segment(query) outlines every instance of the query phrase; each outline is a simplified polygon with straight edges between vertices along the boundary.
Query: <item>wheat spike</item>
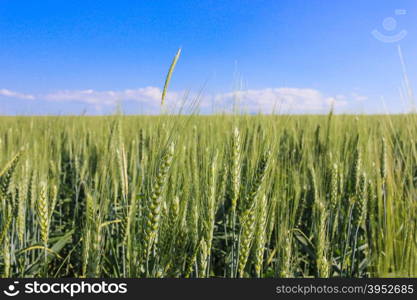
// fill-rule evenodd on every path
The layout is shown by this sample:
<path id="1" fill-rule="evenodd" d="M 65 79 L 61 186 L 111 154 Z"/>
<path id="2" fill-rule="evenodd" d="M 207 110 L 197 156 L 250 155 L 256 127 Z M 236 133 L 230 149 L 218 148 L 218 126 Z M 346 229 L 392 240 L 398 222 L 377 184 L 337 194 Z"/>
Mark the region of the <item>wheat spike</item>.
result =
<path id="1" fill-rule="evenodd" d="M 157 174 L 152 188 L 148 210 L 145 220 L 145 227 L 143 249 L 145 257 L 148 257 L 150 251 L 156 238 L 158 231 L 161 212 L 162 199 L 161 197 L 163 189 L 167 181 L 168 172 L 170 168 L 174 152 L 174 145 L 175 144 L 171 143 L 161 161 L 161 164 Z"/>
<path id="2" fill-rule="evenodd" d="M 46 192 L 44 184 L 42 184 L 40 190 L 39 196 L 37 202 L 37 208 L 38 222 L 40 229 L 41 238 L 43 243 L 45 243 L 44 244 L 46 248 L 48 243 L 49 229 L 49 217 L 48 204 Z"/>

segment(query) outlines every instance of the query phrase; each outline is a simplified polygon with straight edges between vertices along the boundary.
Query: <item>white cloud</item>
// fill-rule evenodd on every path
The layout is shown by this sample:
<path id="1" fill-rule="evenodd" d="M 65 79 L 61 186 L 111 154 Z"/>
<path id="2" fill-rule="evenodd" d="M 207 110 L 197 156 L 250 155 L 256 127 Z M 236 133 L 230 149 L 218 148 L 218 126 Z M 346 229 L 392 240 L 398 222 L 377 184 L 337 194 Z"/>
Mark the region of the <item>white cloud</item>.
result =
<path id="1" fill-rule="evenodd" d="M 212 107 L 217 111 L 231 111 L 234 104 L 243 111 L 250 113 L 270 113 L 274 112 L 281 113 L 327 113 L 332 105 L 337 109 L 346 108 L 358 102 L 366 100 L 366 97 L 353 93 L 346 95 L 325 96 L 319 91 L 315 89 L 282 87 L 279 88 L 252 89 L 227 93 L 209 94 L 204 95 L 199 98 L 199 102 L 202 112 L 210 113 Z M 108 108 L 125 101 L 135 103 L 144 109 L 144 112 L 150 113 L 159 111 L 162 92 L 160 88 L 149 86 L 143 88 L 119 90 L 109 90 L 99 91 L 91 89 L 83 90 L 62 90 L 48 93 L 33 95 L 16 92 L 5 89 L 0 89 L 0 96 L 32 100 L 39 100 L 55 102 L 64 102 L 68 103 L 75 102 L 84 103 L 93 107 L 98 111 Z M 167 105 L 178 108 L 186 93 L 182 92 L 168 92 L 166 101 Z M 188 95 L 188 102 L 195 100 L 199 95 L 192 93 Z"/>
<path id="2" fill-rule="evenodd" d="M 326 97 L 320 92 L 314 89 L 300 88 L 270 88 L 254 90 L 247 90 L 230 93 L 219 94 L 215 96 L 215 102 L 217 106 L 229 108 L 233 103 L 237 103 L 238 107 L 242 108 L 249 112 L 257 112 L 270 113 L 274 111 L 277 112 L 301 112 L 314 113 L 325 112 L 329 110 L 332 104 L 337 108 L 348 104 L 344 99 L 342 99 L 335 97 Z"/>
<path id="3" fill-rule="evenodd" d="M 133 101 L 145 104 L 154 105 L 158 105 L 161 98 L 162 92 L 159 88 L 150 86 L 136 89 L 128 89 L 120 91 L 106 90 L 108 91 L 98 91 L 90 89 L 88 90 L 64 90 L 51 93 L 44 95 L 43 98 L 50 101 L 75 101 L 98 105 L 113 105 L 121 101 Z M 176 99 L 179 97 L 178 93 L 171 92 L 167 94 L 167 99 Z"/>
<path id="4" fill-rule="evenodd" d="M 200 106 L 203 108 L 209 108 L 213 105 L 227 110 L 232 108 L 235 102 L 242 108 L 249 112 L 257 112 L 261 111 L 265 113 L 271 112 L 274 108 L 278 111 L 290 111 L 319 112 L 328 110 L 333 102 L 336 107 L 346 105 L 345 98 L 339 97 L 325 97 L 319 91 L 312 89 L 288 88 L 269 88 L 265 89 L 240 91 L 210 95 L 206 95 L 201 98 Z M 159 107 L 162 91 L 156 87 L 144 87 L 146 88 L 128 89 L 120 91 L 115 91 L 109 90 L 105 91 L 85 90 L 65 90 L 47 94 L 41 98 L 51 101 L 78 101 L 97 106 L 114 105 L 120 101 L 134 101 L 151 108 Z M 176 92 L 169 92 L 167 96 L 167 104 L 178 104 L 184 93 Z M 198 95 L 189 95 L 190 101 Z"/>
<path id="5" fill-rule="evenodd" d="M 13 91 L 6 89 L 0 89 L 0 96 L 2 96 L 12 98 L 23 99 L 30 100 L 34 100 L 35 98 L 36 97 L 30 94 L 26 94 Z"/>

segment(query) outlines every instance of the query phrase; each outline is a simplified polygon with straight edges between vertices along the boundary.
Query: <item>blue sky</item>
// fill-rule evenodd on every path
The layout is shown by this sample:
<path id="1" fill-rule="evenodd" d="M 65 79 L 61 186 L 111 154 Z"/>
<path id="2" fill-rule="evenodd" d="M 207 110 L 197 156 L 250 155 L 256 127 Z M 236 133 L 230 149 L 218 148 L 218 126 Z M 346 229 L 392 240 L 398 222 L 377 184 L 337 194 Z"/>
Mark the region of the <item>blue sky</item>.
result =
<path id="1" fill-rule="evenodd" d="M 410 107 L 407 101 L 411 98 L 406 91 L 398 50 L 401 45 L 409 79 L 409 86 L 417 88 L 417 2 L 413 0 L 323 1 L 314 0 L 180 1 L 62 1 L 0 0 L 0 114 L 110 114 L 119 103 L 126 113 L 156 113 L 159 108 L 159 99 L 167 70 L 177 49 L 182 46 L 182 55 L 173 76 L 167 102 L 176 103 L 188 92 L 191 99 L 204 87 L 201 105 L 201 112 L 228 109 L 235 98 L 249 112 L 278 110 L 292 112 L 315 113 L 326 112 L 332 102 L 338 112 L 371 113 L 407 111 Z M 390 38 L 398 38 L 396 42 L 387 42 Z M 372 32 L 378 30 L 378 39 Z"/>

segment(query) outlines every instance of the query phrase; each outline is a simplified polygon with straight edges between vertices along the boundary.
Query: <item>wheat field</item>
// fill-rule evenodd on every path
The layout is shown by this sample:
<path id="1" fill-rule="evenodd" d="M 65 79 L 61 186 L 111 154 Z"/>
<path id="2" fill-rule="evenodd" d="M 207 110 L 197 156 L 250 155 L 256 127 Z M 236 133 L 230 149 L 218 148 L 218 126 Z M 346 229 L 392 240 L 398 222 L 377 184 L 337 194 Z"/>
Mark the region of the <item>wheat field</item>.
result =
<path id="1" fill-rule="evenodd" d="M 371 116 L 335 115 L 331 114 L 321 116 L 271 115 L 216 115 L 208 116 L 188 115 L 130 116 L 0 117 L 0 274 L 4 277 L 189 277 L 417 277 L 417 114 Z"/>

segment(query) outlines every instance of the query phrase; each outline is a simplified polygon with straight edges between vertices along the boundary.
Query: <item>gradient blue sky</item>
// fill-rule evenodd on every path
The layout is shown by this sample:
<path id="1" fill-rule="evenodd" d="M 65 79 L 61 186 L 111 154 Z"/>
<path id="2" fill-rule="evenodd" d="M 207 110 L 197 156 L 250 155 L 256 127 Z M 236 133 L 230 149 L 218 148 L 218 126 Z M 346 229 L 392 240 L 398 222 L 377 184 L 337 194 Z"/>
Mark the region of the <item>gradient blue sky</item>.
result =
<path id="1" fill-rule="evenodd" d="M 333 101 L 338 112 L 401 112 L 409 109 L 406 96 L 400 97 L 403 77 L 398 51 L 400 44 L 405 60 L 411 87 L 417 87 L 417 0 L 359 0 L 327 1 L 310 0 L 184 1 L 62 1 L 0 0 L 0 114 L 78 114 L 85 111 L 89 114 L 111 113 L 119 102 L 127 113 L 152 113 L 157 111 L 160 93 L 168 67 L 179 46 L 183 51 L 172 80 L 168 100 L 175 103 L 188 91 L 193 98 L 203 86 L 202 112 L 210 112 L 212 108 L 227 109 L 236 97 L 248 111 L 271 112 L 274 107 L 286 111 L 314 113 L 327 111 Z M 385 43 L 375 38 L 371 33 L 375 29 L 386 36 L 394 36 L 404 30 L 408 34 L 396 43 Z M 406 10 L 406 14 L 396 13 L 398 9 Z"/>

